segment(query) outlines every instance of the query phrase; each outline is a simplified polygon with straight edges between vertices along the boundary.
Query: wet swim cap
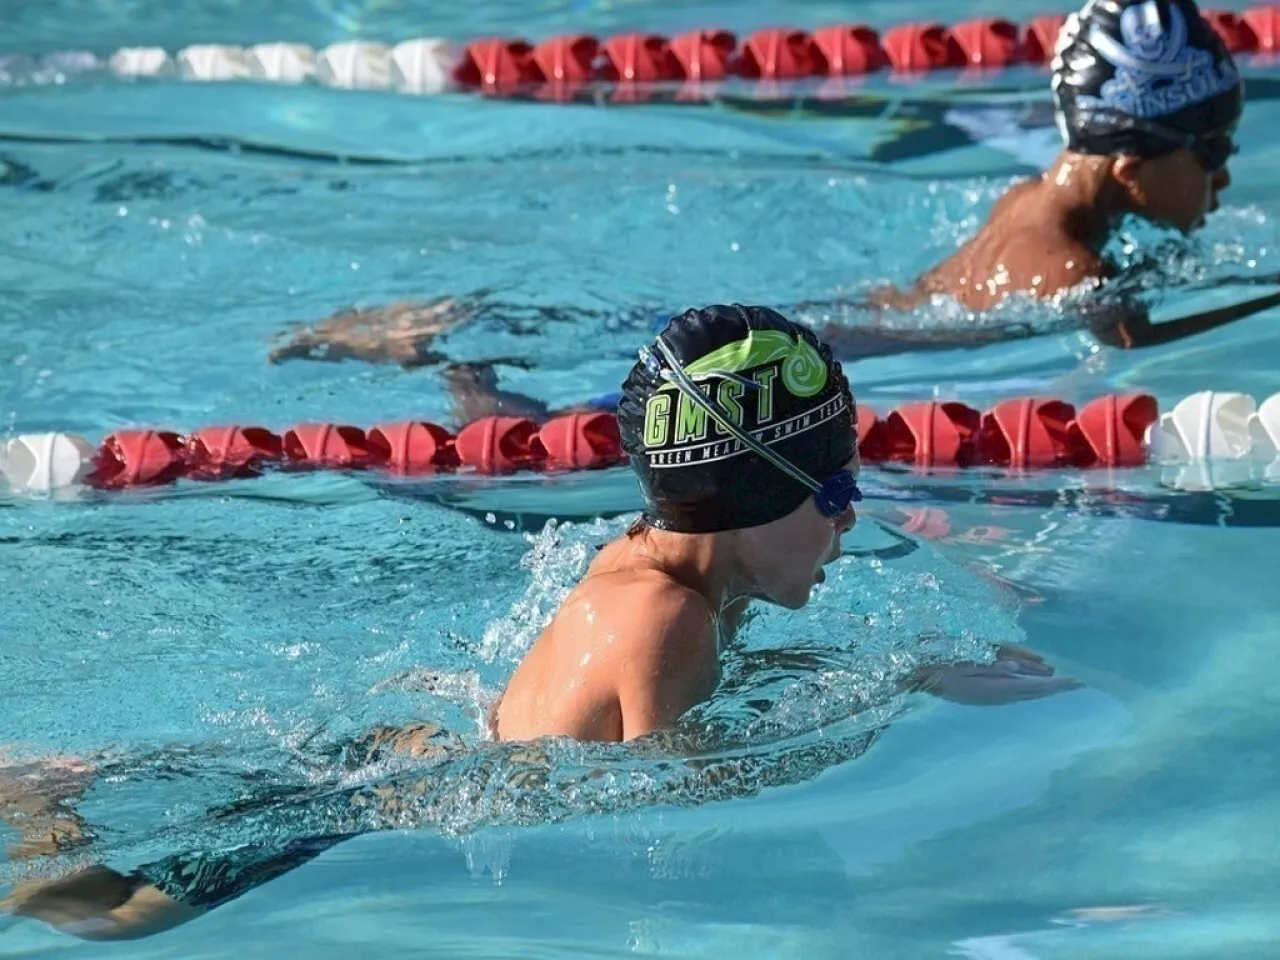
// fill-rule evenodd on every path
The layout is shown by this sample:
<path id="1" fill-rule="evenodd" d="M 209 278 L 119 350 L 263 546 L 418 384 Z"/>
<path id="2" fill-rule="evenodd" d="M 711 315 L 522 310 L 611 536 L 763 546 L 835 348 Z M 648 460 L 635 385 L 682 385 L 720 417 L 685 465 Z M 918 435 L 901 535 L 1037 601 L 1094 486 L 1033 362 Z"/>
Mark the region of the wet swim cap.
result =
<path id="1" fill-rule="evenodd" d="M 717 305 L 675 316 L 659 338 L 687 376 L 743 430 L 818 482 L 844 467 L 855 452 L 856 406 L 841 367 L 810 330 L 767 308 Z M 724 430 L 667 377 L 653 354 L 635 365 L 624 383 L 618 411 L 622 442 L 641 484 L 646 503 L 645 520 L 656 528 L 683 533 L 708 533 L 757 526 L 787 516 L 813 492 Z"/>
<path id="2" fill-rule="evenodd" d="M 1079 13 L 1069 17 L 1059 36 L 1053 68 L 1052 88 L 1059 125 L 1068 149 L 1089 155 L 1122 154 L 1152 157 L 1168 154 L 1181 145 L 1168 131 L 1199 139 L 1237 122 L 1243 109 L 1243 88 L 1236 66 L 1217 33 L 1207 24 L 1192 0 L 1090 0 Z"/>

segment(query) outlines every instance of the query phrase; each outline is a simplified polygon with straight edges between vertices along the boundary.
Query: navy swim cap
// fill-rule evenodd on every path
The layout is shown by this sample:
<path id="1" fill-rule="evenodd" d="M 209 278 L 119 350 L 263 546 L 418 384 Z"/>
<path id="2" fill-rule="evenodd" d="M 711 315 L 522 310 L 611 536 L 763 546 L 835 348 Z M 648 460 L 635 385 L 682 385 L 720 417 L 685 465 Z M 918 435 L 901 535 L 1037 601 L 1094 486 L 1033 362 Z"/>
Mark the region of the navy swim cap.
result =
<path id="1" fill-rule="evenodd" d="M 682 370 L 742 430 L 819 482 L 846 466 L 856 450 L 856 406 L 840 364 L 809 329 L 768 308 L 716 305 L 675 316 L 659 336 Z M 719 425 L 667 377 L 652 357 L 635 364 L 623 385 L 618 414 L 622 444 L 639 479 L 645 499 L 645 520 L 658 529 L 687 533 L 705 533 L 754 527 L 782 518 L 800 506 L 813 491 L 746 446 Z"/>
<path id="2" fill-rule="evenodd" d="M 1198 139 L 1232 126 L 1242 114 L 1244 94 L 1238 71 L 1223 42 L 1191 0 L 1090 0 L 1079 13 L 1069 17 L 1059 36 L 1053 68 L 1052 88 L 1059 125 L 1068 149 L 1089 155 L 1126 154 L 1155 158 L 1179 147 L 1177 133 Z"/>

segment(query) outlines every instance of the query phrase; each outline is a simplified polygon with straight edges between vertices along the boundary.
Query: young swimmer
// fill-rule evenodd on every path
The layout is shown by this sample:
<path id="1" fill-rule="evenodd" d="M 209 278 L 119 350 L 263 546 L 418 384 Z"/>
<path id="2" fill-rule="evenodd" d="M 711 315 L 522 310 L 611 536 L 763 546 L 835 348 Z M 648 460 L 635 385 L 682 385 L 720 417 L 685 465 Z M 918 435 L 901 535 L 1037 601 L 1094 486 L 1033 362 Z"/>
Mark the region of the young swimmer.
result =
<path id="1" fill-rule="evenodd" d="M 604 547 L 517 668 L 490 717 L 495 740 L 522 743 L 549 738 L 620 742 L 670 731 L 689 709 L 713 696 L 720 679 L 720 653 L 732 642 L 749 602 L 760 601 L 791 609 L 802 608 L 840 550 L 840 537 L 854 525 L 859 492 L 855 402 L 841 366 L 809 329 L 763 307 L 714 306 L 678 315 L 643 353 L 624 383 L 618 410 L 623 442 L 644 495 L 644 513 L 626 534 Z M 10 908 L 86 938 L 119 939 L 147 935 L 185 922 L 307 862 L 353 833 L 243 846 L 235 850 L 172 856 L 125 874 L 100 866 L 15 894 Z M 1078 688 L 1028 651 L 1002 648 L 995 664 L 953 664 L 922 670 L 904 684 L 960 703 L 995 705 L 1039 698 Z M 376 730 L 346 751 L 348 765 L 360 766 L 392 751 L 423 758 L 464 747 L 431 723 Z M 28 799 L 23 809 L 43 811 L 32 830 L 55 830 L 72 841 L 86 834 L 64 805 Z M 378 802 L 396 803 L 396 797 L 376 792 Z M 26 838 L 39 851 L 39 837 Z"/>
<path id="2" fill-rule="evenodd" d="M 941 294 L 974 311 L 986 311 L 1014 293 L 1045 299 L 1094 282 L 1104 295 L 1075 308 L 1090 329 L 1108 345 L 1131 348 L 1174 341 L 1243 318 L 1280 303 L 1280 297 L 1268 296 L 1153 326 L 1143 306 L 1105 289 L 1120 277 L 1104 251 L 1122 217 L 1130 214 L 1189 234 L 1202 225 L 1231 181 L 1227 163 L 1236 150 L 1234 132 L 1243 112 L 1244 88 L 1229 52 L 1192 0 L 1090 0 L 1062 29 L 1053 65 L 1052 97 L 1066 149 L 1043 177 L 1010 187 L 974 238 L 906 290 L 881 289 L 865 304 L 811 304 L 814 315 L 862 307 L 875 317 L 881 309 L 914 310 Z M 449 329 L 474 319 L 500 320 L 509 306 L 470 297 L 346 312 L 296 332 L 270 355 L 273 363 L 292 358 L 351 359 L 416 366 L 440 361 L 430 344 Z M 909 329 L 872 324 L 823 326 L 821 334 L 844 361 L 914 351 L 971 347 L 1034 335 L 1034 327 L 1001 325 Z M 488 412 L 514 412 L 515 396 L 497 397 L 485 408 L 486 386 L 468 382 L 465 375 L 448 384 L 456 396 L 460 387 Z"/>
<path id="3" fill-rule="evenodd" d="M 1203 226 L 1207 214 L 1219 208 L 1219 194 L 1230 185 L 1229 158 L 1238 150 L 1233 137 L 1244 105 L 1243 83 L 1226 47 L 1192 0 L 1092 0 L 1068 19 L 1060 35 L 1053 64 L 1052 90 L 1056 115 L 1067 148 L 1041 178 L 1011 187 L 976 236 L 948 259 L 919 279 L 910 291 L 889 293 L 884 300 L 899 308 L 911 308 L 940 293 L 975 311 L 987 310 L 1013 292 L 1048 298 L 1085 283 L 1114 280 L 1117 272 L 1103 252 L 1122 216 L 1133 215 L 1187 234 Z M 1197 323 L 1170 330 L 1153 327 L 1139 308 L 1130 308 L 1093 324 L 1108 342 L 1131 347 L 1188 335 Z M 1206 318 L 1198 326 L 1218 325 Z"/>
<path id="4" fill-rule="evenodd" d="M 1188 233 L 1202 226 L 1208 213 L 1219 208 L 1219 194 L 1231 184 L 1227 163 L 1236 150 L 1233 135 L 1243 109 L 1243 89 L 1236 67 L 1223 43 L 1191 0 L 1092 0 L 1068 19 L 1058 39 L 1052 82 L 1055 113 L 1067 147 L 1043 177 L 1012 187 L 1000 201 L 978 234 L 950 258 L 919 279 L 907 299 L 914 301 L 933 293 L 944 293 L 973 310 L 986 310 L 1012 291 L 1047 297 L 1088 281 L 1111 279 L 1115 272 L 1102 251 L 1120 217 L 1128 213 Z"/>

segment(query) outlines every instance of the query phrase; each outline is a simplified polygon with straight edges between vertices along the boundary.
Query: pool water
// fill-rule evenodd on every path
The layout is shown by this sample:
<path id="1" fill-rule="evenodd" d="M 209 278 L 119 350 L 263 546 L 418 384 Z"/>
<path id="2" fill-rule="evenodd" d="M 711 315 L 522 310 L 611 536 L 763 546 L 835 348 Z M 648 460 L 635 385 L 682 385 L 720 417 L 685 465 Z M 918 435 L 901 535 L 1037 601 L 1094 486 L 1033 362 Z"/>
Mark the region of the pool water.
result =
<path id="1" fill-rule="evenodd" d="M 170 854 L 340 831 L 369 831 L 188 926 L 133 944 L 83 943 L 28 920 L 0 917 L 3 954 L 31 957 L 506 956 L 1129 958 L 1270 957 L 1279 934 L 1275 844 L 1277 695 L 1268 673 L 1280 619 L 1274 587 L 1280 543 L 1268 527 L 1274 488 L 1184 493 L 1157 468 L 1092 475 L 933 477 L 868 470 L 868 499 L 842 560 L 802 614 L 763 613 L 727 657 L 724 689 L 688 721 L 712 743 L 694 765 L 623 749 L 549 744 L 536 756 L 483 743 L 482 713 L 590 555 L 639 505 L 625 471 L 569 478 L 398 483 L 362 475 L 288 475 L 54 502 L 0 495 L 0 757 L 17 764 L 58 752 L 96 759 L 101 773 L 78 807 L 95 832 L 94 855 L 123 872 Z M 279 332 L 344 307 L 483 291 L 505 305 L 439 341 L 450 360 L 496 360 L 501 385 L 556 408 L 616 389 L 657 314 L 696 303 L 819 301 L 914 277 L 971 235 L 1008 183 L 1044 168 L 1056 150 L 1042 74 L 1013 70 L 1002 80 L 871 81 L 844 109 L 767 109 L 744 93 L 711 106 L 574 107 L 248 85 L 124 84 L 0 87 L 0 432 L 73 431 L 96 439 L 118 427 L 452 419 L 452 403 L 435 370 L 265 360 Z M 152 4 L 21 0 L 5 4 L 4 52 L 287 39 L 319 45 L 341 39 L 692 27 L 956 18 L 940 3 L 496 3 L 438 11 L 419 3 Z M 1035 393 L 1081 402 L 1105 392 L 1145 390 L 1168 406 L 1195 390 L 1280 391 L 1280 339 L 1274 311 L 1169 347 L 1125 354 L 1105 348 L 1052 308 L 1032 312 L 1044 335 L 992 348 L 881 358 L 847 368 L 860 401 L 877 408 L 936 395 L 981 405 Z M 1118 242 L 1161 261 L 1154 313 L 1175 317 L 1206 298 L 1251 295 L 1278 269 L 1274 71 L 1256 63 L 1231 191 L 1189 249 L 1136 227 Z M 894 695 L 894 683 L 922 662 L 982 656 L 989 642 L 1027 644 L 1085 688 L 1013 707 L 975 708 Z M 470 748 L 440 761 L 343 767 L 332 750 L 376 723 L 440 722 Z M 430 783 L 396 811 L 351 807 L 371 786 Z M 76 863 L 82 851 L 37 864 L 0 860 L 0 885 Z M 895 322 L 948 324 L 1022 319 L 1021 307 L 991 321 L 928 311 Z M 1020 20 L 1047 10 L 1024 0 L 970 5 Z"/>

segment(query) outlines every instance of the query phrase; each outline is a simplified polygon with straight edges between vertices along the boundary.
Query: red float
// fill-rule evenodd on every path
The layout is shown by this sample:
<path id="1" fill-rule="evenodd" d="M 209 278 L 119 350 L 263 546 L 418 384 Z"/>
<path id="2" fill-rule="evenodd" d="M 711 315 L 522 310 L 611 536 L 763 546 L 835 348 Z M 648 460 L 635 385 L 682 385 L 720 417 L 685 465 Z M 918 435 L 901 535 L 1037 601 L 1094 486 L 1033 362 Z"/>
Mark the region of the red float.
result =
<path id="1" fill-rule="evenodd" d="M 459 464 L 452 434 L 441 426 L 426 422 L 401 422 L 377 425 L 366 433 L 366 442 L 372 457 L 396 474 L 416 475 L 457 468 Z"/>
<path id="2" fill-rule="evenodd" d="M 880 38 L 877 32 L 865 25 L 824 27 L 814 32 L 813 39 L 825 59 L 827 75 L 835 77 L 864 75 L 884 68 L 889 64 L 888 57 L 881 45 Z"/>
<path id="3" fill-rule="evenodd" d="M 1233 54 L 1252 52 L 1258 49 L 1258 38 L 1249 25 L 1236 13 L 1229 11 L 1203 11 L 1202 15 L 1218 34 L 1229 52 Z"/>
<path id="4" fill-rule="evenodd" d="M 723 81 L 729 74 L 737 46 L 736 35 L 724 30 L 703 30 L 677 36 L 670 41 L 669 48 L 678 64 L 684 79 L 696 83 Z"/>
<path id="5" fill-rule="evenodd" d="M 1243 15 L 1243 19 L 1257 40 L 1254 49 L 1263 52 L 1273 52 L 1280 48 L 1280 6 L 1269 5 L 1249 9 Z"/>
<path id="6" fill-rule="evenodd" d="M 537 45 L 533 50 L 531 56 L 546 81 L 561 84 L 581 83 L 593 79 L 595 72 L 594 63 L 599 50 L 599 40 L 588 35 L 571 35 L 552 38 Z"/>
<path id="7" fill-rule="evenodd" d="M 1019 469 L 1049 467 L 1074 463 L 1079 459 L 1082 438 L 1071 430 L 1076 410 L 1069 404 L 1058 400 L 1019 398 L 1000 403 L 983 416 L 978 448 L 980 462 Z"/>
<path id="8" fill-rule="evenodd" d="M 602 53 L 603 61 L 599 74 L 603 80 L 620 83 L 654 83 L 679 80 L 683 78 L 680 65 L 664 37 L 652 34 L 629 34 L 610 38 L 605 41 Z"/>
<path id="9" fill-rule="evenodd" d="M 736 65 L 736 72 L 742 77 L 767 80 L 786 80 L 820 75 L 826 72 L 826 62 L 813 37 L 803 31 L 774 28 L 754 32 L 745 42 Z"/>
<path id="10" fill-rule="evenodd" d="M 547 454 L 547 466 L 556 469 L 592 469 L 609 466 L 622 462 L 623 456 L 618 422 L 615 415 L 607 412 L 572 414 L 556 418 L 543 425 L 538 432 L 538 438 Z"/>
<path id="11" fill-rule="evenodd" d="M 105 438 L 94 460 L 93 470 L 86 479 L 89 485 L 105 489 L 116 489 L 167 484 L 177 479 L 184 471 L 186 464 L 181 438 L 173 432 L 150 430 L 127 430 L 117 432 Z"/>
<path id="12" fill-rule="evenodd" d="M 1019 28 L 1012 22 L 1002 19 L 983 18 L 965 22 L 951 28 L 950 33 L 960 48 L 968 65 L 984 68 L 1002 68 L 1018 62 L 1023 58 L 1022 45 L 1019 34 Z"/>
<path id="13" fill-rule="evenodd" d="M 1040 64 L 1048 64 L 1053 60 L 1059 34 L 1066 20 L 1065 15 L 1049 15 L 1035 18 L 1028 24 L 1024 33 L 1022 46 L 1024 59 L 1029 63 Z"/>
<path id="14" fill-rule="evenodd" d="M 300 424 L 284 432 L 282 444 L 287 467 L 291 469 L 360 469 L 380 465 L 371 453 L 363 430 L 353 426 L 322 423 L 318 424 Z"/>
<path id="15" fill-rule="evenodd" d="M 966 64 L 965 54 L 947 28 L 939 24 L 906 24 L 887 31 L 883 36 L 884 49 L 894 69 L 904 72 L 915 72 L 962 67 Z"/>
<path id="16" fill-rule="evenodd" d="M 861 460 L 865 462 L 876 462 L 888 459 L 888 445 L 884 423 L 878 417 L 875 411 L 868 407 L 859 404 L 857 412 L 856 432 L 858 449 Z"/>
<path id="17" fill-rule="evenodd" d="M 278 462 L 283 458 L 282 438 L 265 428 L 253 426 L 204 427 L 187 437 L 186 444 L 186 477 L 199 480 L 213 480 L 260 475 L 265 465 Z"/>
<path id="18" fill-rule="evenodd" d="M 889 414 L 885 422 L 887 459 L 911 463 L 923 467 L 950 466 L 969 466 L 975 460 L 975 440 L 981 424 L 981 413 L 961 403 L 930 401 L 905 405 Z"/>
<path id="19" fill-rule="evenodd" d="M 1143 465 L 1146 461 L 1144 441 L 1147 428 L 1159 419 L 1158 405 L 1154 397 L 1142 393 L 1118 396 L 1106 396 L 1095 399 L 1084 407 L 1077 416 L 1075 425 L 1086 445 L 1082 450 L 1081 466 L 1109 466 L 1130 467 Z"/>
<path id="20" fill-rule="evenodd" d="M 456 437 L 455 446 L 461 465 L 486 474 L 501 474 L 538 467 L 546 460 L 546 451 L 538 439 L 538 427 L 532 420 L 512 417 L 487 417 L 465 426 Z"/>
<path id="21" fill-rule="evenodd" d="M 523 40 L 491 39 L 477 41 L 467 46 L 455 73 L 455 78 L 462 86 L 479 87 L 490 93 L 506 92 L 525 85 L 540 82 L 545 79 L 533 58 L 533 47 Z"/>

